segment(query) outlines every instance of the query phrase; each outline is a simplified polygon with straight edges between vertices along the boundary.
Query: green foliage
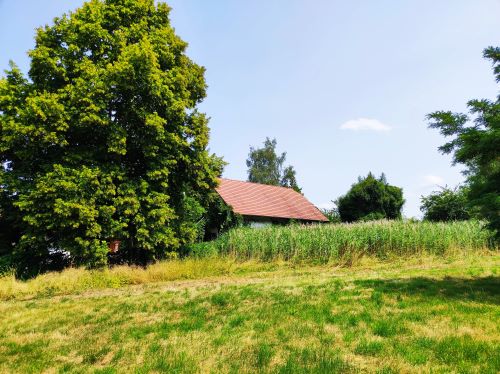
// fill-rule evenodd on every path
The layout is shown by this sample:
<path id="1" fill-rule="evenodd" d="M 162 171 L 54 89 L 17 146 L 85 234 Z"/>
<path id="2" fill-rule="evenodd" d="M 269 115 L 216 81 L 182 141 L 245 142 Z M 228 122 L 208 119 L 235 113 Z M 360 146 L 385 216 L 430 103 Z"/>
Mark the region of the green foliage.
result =
<path id="1" fill-rule="evenodd" d="M 337 208 L 336 207 L 332 207 L 332 208 L 321 209 L 321 211 L 325 217 L 329 220 L 330 223 L 340 223 L 341 221 L 340 215 Z"/>
<path id="2" fill-rule="evenodd" d="M 421 197 L 421 205 L 420 209 L 424 214 L 424 219 L 431 221 L 442 221 L 465 220 L 470 219 L 471 215 L 468 208 L 467 189 L 463 187 L 452 189 L 443 186 L 440 191 L 433 191 L 430 195 Z"/>
<path id="3" fill-rule="evenodd" d="M 205 216 L 205 239 L 211 239 L 208 230 L 213 229 L 217 229 L 217 233 L 220 234 L 226 232 L 232 228 L 243 225 L 243 217 L 233 211 L 231 207 L 227 205 L 221 197 L 217 194 L 213 194 Z"/>
<path id="4" fill-rule="evenodd" d="M 22 258 L 37 262 L 55 250 L 69 251 L 75 263 L 98 267 L 106 263 L 109 239 L 122 240 L 121 252 L 131 261 L 155 259 L 200 237 L 200 221 L 223 165 L 222 161 L 207 151 L 209 132 L 206 116 L 195 109 L 205 95 L 204 68 L 195 64 L 185 54 L 187 44 L 175 34 L 169 20 L 169 6 L 151 0 L 91 0 L 73 12 L 55 19 L 53 25 L 37 29 L 35 48 L 29 52 L 31 62 L 28 80 L 13 63 L 0 82 L 0 210 L 2 227 L 10 226 L 12 235 L 1 239 Z"/>
<path id="5" fill-rule="evenodd" d="M 283 167 L 286 160 L 286 152 L 283 152 L 279 157 L 276 153 L 276 147 L 277 143 L 276 139 L 271 140 L 268 138 L 265 139 L 263 148 L 256 148 L 251 147 L 248 158 L 246 162 L 248 169 L 248 181 L 252 182 L 285 187 L 292 188 L 297 192 L 301 192 L 301 188 L 297 184 L 295 169 L 291 166 Z"/>
<path id="6" fill-rule="evenodd" d="M 371 172 L 365 178 L 359 177 L 357 183 L 353 184 L 350 190 L 344 195 L 338 198 L 335 203 L 336 203 L 340 217 L 343 222 L 348 222 L 384 219 L 396 219 L 401 218 L 401 210 L 404 204 L 402 188 L 394 186 L 388 184 L 383 173 L 377 180 Z"/>
<path id="7" fill-rule="evenodd" d="M 479 215 L 489 221 L 490 228 L 496 231 L 500 238 L 500 103 L 500 94 L 495 101 L 487 100 L 472 100 L 468 102 L 469 112 L 473 119 L 464 114 L 447 111 L 439 111 L 429 114 L 427 117 L 430 122 L 430 127 L 438 129 L 442 135 L 453 139 L 439 148 L 442 153 L 453 153 L 453 162 L 461 164 L 466 167 L 465 173 L 469 189 L 468 198 L 470 204 L 476 208 Z M 484 57 L 492 61 L 497 83 L 500 82 L 500 47 L 490 47 L 484 50 Z"/>
<path id="8" fill-rule="evenodd" d="M 12 272 L 15 268 L 15 264 L 13 259 L 11 255 L 7 254 L 9 255 L 0 256 L 0 277 L 6 274 L 8 274 Z"/>
<path id="9" fill-rule="evenodd" d="M 492 233 L 484 229 L 484 223 L 473 221 L 460 221 L 443 223 L 395 220 L 397 221 L 376 221 L 345 224 L 333 224 L 274 226 L 256 229 L 245 227 L 233 229 L 211 242 L 195 244 L 190 247 L 192 255 L 196 257 L 221 255 L 234 257 L 240 260 L 254 259 L 263 261 L 284 260 L 296 262 L 352 264 L 364 256 L 375 256 L 383 259 L 391 257 L 419 255 L 423 253 L 442 255 L 456 251 L 460 252 L 479 251 L 489 248 L 495 249 Z"/>

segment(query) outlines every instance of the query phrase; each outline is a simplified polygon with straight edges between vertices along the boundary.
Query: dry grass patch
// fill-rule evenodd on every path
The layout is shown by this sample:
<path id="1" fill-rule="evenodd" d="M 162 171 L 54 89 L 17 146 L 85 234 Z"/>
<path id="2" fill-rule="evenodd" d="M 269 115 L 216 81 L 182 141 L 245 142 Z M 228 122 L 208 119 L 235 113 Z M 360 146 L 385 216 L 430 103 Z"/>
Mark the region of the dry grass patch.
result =
<path id="1" fill-rule="evenodd" d="M 59 272 L 48 273 L 26 281 L 17 280 L 13 274 L 0 275 L 0 299 L 6 300 L 12 298 L 25 299 L 40 297 L 72 294 L 95 290 L 119 288 L 131 285 L 140 285 L 178 280 L 228 276 L 235 277 L 249 273 L 267 272 L 286 265 L 279 262 L 273 263 L 261 263 L 253 261 L 237 262 L 229 258 L 207 258 L 203 259 L 190 259 L 165 261 L 154 264 L 146 268 L 130 266 L 117 266 L 110 269 L 94 270 L 88 270 L 81 268 L 72 268 Z"/>

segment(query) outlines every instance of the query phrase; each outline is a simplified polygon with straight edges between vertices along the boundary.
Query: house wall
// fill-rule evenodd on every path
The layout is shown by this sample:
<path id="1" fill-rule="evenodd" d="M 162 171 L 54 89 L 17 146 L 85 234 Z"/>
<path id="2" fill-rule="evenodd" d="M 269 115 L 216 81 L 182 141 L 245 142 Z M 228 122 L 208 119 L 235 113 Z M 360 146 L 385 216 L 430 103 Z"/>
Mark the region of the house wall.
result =
<path id="1" fill-rule="evenodd" d="M 243 220 L 244 224 L 252 228 L 262 228 L 267 227 L 271 225 L 287 225 L 293 220 L 285 218 L 268 217 L 258 216 L 243 216 Z M 205 240 L 212 240 L 217 238 L 219 234 L 218 230 L 215 228 L 210 228 L 205 236 Z M 306 224 L 323 223 L 325 222 L 316 221 L 296 220 L 294 221 L 300 224 Z"/>
<path id="2" fill-rule="evenodd" d="M 301 224 L 306 224 L 325 223 L 320 221 L 296 220 L 285 218 L 270 217 L 254 216 L 243 216 L 244 223 L 252 227 L 261 227 L 271 225 L 271 224 L 276 225 L 285 225 L 291 223 L 292 221 Z"/>
<path id="3" fill-rule="evenodd" d="M 268 220 L 270 221 L 248 221 L 247 224 L 252 228 L 261 228 L 265 227 L 270 226 L 273 224 L 272 221 Z"/>
<path id="4" fill-rule="evenodd" d="M 257 227 L 255 228 L 268 226 L 274 224 L 283 225 L 289 223 L 290 221 L 289 219 L 281 218 L 270 217 L 250 216 L 243 216 L 244 223 L 250 226 L 251 227 Z"/>

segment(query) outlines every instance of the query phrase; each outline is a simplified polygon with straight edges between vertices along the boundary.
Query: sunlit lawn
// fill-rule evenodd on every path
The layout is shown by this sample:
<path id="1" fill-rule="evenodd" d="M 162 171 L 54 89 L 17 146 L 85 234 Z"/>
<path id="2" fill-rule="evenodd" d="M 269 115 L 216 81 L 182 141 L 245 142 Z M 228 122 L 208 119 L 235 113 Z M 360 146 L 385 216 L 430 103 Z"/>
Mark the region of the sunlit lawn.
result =
<path id="1" fill-rule="evenodd" d="M 307 372 L 465 372 L 498 373 L 500 369 L 500 255 L 485 255 L 472 258 L 450 260 L 438 259 L 410 260 L 392 265 L 385 263 L 367 263 L 351 268 L 289 266 L 284 263 L 262 268 L 255 264 L 241 272 L 235 271 L 194 279 L 70 292 L 64 295 L 48 296 L 44 292 L 18 298 L 6 297 L 0 301 L 0 372 L 214 372 L 271 372 L 284 373 Z"/>

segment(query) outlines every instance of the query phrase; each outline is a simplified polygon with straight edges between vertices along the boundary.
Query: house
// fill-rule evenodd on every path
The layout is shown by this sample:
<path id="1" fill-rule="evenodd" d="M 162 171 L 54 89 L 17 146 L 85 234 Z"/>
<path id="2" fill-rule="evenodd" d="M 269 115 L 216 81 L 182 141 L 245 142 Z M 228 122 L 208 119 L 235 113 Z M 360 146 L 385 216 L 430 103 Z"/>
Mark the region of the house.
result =
<path id="1" fill-rule="evenodd" d="M 292 220 L 304 223 L 329 222 L 322 212 L 310 202 L 301 194 L 290 188 L 226 179 L 220 178 L 219 185 L 216 190 L 225 203 L 231 207 L 235 213 L 242 215 L 245 222 L 255 227 L 261 226 L 274 223 L 287 223 Z"/>

